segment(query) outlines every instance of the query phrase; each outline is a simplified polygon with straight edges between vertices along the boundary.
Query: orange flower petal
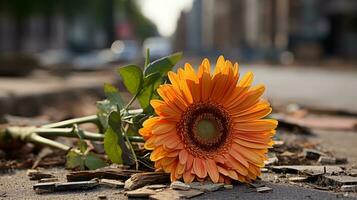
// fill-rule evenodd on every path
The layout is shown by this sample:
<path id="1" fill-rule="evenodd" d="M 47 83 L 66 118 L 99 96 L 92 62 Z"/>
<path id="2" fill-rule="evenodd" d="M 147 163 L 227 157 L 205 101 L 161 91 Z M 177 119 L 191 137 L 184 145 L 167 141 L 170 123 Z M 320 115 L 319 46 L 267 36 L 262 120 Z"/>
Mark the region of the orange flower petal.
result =
<path id="1" fill-rule="evenodd" d="M 230 154 L 232 157 L 233 158 L 241 164 L 247 168 L 249 167 L 249 163 L 247 161 L 240 153 L 235 150 L 237 149 L 231 148 L 229 154 L 230 152 Z"/>
<path id="2" fill-rule="evenodd" d="M 163 158 L 159 161 L 161 161 L 161 165 L 166 166 L 170 165 L 177 159 L 174 157 L 166 157 L 164 158 Z"/>
<path id="3" fill-rule="evenodd" d="M 235 110 L 244 110 L 248 108 L 253 105 L 257 104 L 259 102 L 259 98 L 261 97 L 265 90 L 265 86 L 263 85 L 259 85 L 252 88 L 241 98 L 236 100 L 237 101 L 233 101 L 233 104 L 230 106 L 228 106 L 228 109 L 232 109 L 234 113 Z"/>
<path id="4" fill-rule="evenodd" d="M 233 94 L 227 97 L 227 98 L 222 101 L 224 101 L 223 104 L 225 107 L 229 107 L 236 103 L 236 102 L 240 102 L 237 100 L 241 100 L 244 94 L 247 92 L 253 81 L 253 73 L 249 72 L 245 74 L 242 79 L 238 84 L 232 93 Z"/>
<path id="5" fill-rule="evenodd" d="M 251 149 L 244 147 L 236 143 L 233 143 L 232 145 L 232 149 L 233 148 L 237 151 L 249 162 L 256 165 L 256 166 L 260 166 L 263 167 L 264 165 L 264 159 L 257 153 Z"/>
<path id="6" fill-rule="evenodd" d="M 156 148 L 155 148 L 152 152 L 150 156 L 150 158 L 152 161 L 156 161 L 161 159 L 165 157 L 167 154 L 167 152 L 163 150 L 164 149 L 160 146 Z"/>
<path id="7" fill-rule="evenodd" d="M 206 159 L 205 161 L 206 163 L 206 167 L 208 174 L 213 182 L 216 183 L 218 182 L 219 178 L 219 174 L 215 161 L 214 161 L 210 159 Z"/>
<path id="8" fill-rule="evenodd" d="M 227 170 L 224 168 L 218 165 L 217 164 L 217 168 L 219 172 L 220 173 L 226 176 L 229 176 L 229 174 L 228 170 Z"/>
<path id="9" fill-rule="evenodd" d="M 144 145 L 144 148 L 149 150 L 153 150 L 155 147 L 154 143 L 155 139 L 154 137 L 151 137 L 147 140 L 146 141 Z"/>
<path id="10" fill-rule="evenodd" d="M 227 160 L 233 169 L 235 170 L 242 175 L 246 176 L 248 173 L 248 172 L 247 168 L 242 165 L 242 164 L 229 154 L 228 154 L 225 156 Z"/>
<path id="11" fill-rule="evenodd" d="M 235 122 L 244 122 L 251 121 L 255 120 L 260 119 L 267 116 L 268 115 L 272 112 L 272 108 L 269 107 L 252 113 L 249 113 L 245 115 L 237 116 L 233 116 Z"/>
<path id="12" fill-rule="evenodd" d="M 186 183 L 190 183 L 194 180 L 195 176 L 194 174 L 193 174 L 189 171 L 185 171 L 183 175 L 184 182 Z"/>
<path id="13" fill-rule="evenodd" d="M 249 182 L 257 178 L 260 174 L 260 168 L 264 166 L 264 162 L 267 158 L 266 154 L 273 143 L 271 138 L 275 133 L 277 121 L 262 118 L 266 117 L 271 111 L 270 104 L 261 98 L 266 87 L 259 85 L 251 88 L 253 80 L 253 75 L 250 71 L 239 82 L 239 68 L 237 63 L 233 64 L 221 55 L 217 61 L 213 74 L 210 73 L 211 67 L 208 59 L 204 59 L 198 69 L 197 74 L 192 66 L 186 62 L 184 68 L 178 68 L 177 73 L 167 72 L 171 84 L 163 84 L 156 90 L 163 100 L 152 100 L 151 104 L 158 117 L 148 119 L 143 124 L 143 128 L 138 131 L 146 141 L 143 147 L 153 150 L 149 159 L 155 162 L 155 168 L 170 173 L 171 181 L 177 180 L 183 177 L 184 181 L 188 183 L 194 180 L 203 181 L 209 178 L 214 182 L 230 183 L 232 179 L 244 182 Z M 209 120 L 217 120 L 215 125 L 233 127 L 227 129 L 228 141 L 220 144 L 219 148 L 228 149 L 228 151 L 210 151 L 202 147 L 200 142 L 214 142 L 211 138 L 193 140 L 189 134 L 197 134 L 197 121 L 202 119 Z M 228 120 L 223 120 L 222 116 L 227 117 Z M 229 120 L 233 124 L 226 124 Z M 204 106 L 209 106 L 207 111 Z M 186 130 L 194 130 L 188 133 Z"/>
<path id="14" fill-rule="evenodd" d="M 179 156 L 179 161 L 181 164 L 185 164 L 187 162 L 188 156 L 188 152 L 184 149 L 180 151 Z"/>
<path id="15" fill-rule="evenodd" d="M 261 143 L 257 143 L 249 141 L 248 141 L 237 139 L 235 139 L 234 142 L 241 145 L 249 148 L 258 149 L 264 149 L 269 148 L 272 146 L 268 144 L 270 143 L 263 144 Z"/>
<path id="16" fill-rule="evenodd" d="M 237 123 L 236 127 L 236 130 L 247 131 L 268 131 L 272 130 L 276 128 L 278 123 L 276 120 L 270 119 L 259 119 L 261 120 L 256 120 L 247 122 Z"/>
<path id="17" fill-rule="evenodd" d="M 206 170 L 204 161 L 199 158 L 194 158 L 193 163 L 193 169 L 196 175 L 200 178 L 205 178 L 207 176 L 207 172 Z"/>

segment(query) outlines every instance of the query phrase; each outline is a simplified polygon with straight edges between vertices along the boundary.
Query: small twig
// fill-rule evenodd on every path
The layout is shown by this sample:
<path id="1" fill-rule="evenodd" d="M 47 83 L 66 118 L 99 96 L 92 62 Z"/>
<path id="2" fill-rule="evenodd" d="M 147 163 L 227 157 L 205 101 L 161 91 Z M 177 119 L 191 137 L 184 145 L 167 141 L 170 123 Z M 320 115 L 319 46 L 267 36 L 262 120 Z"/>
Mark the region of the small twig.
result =
<path id="1" fill-rule="evenodd" d="M 131 153 L 135 162 L 136 168 L 137 171 L 139 166 L 139 165 L 137 157 L 134 149 L 132 145 L 126 132 L 127 131 L 123 131 L 124 135 L 125 138 L 128 144 L 131 151 Z"/>

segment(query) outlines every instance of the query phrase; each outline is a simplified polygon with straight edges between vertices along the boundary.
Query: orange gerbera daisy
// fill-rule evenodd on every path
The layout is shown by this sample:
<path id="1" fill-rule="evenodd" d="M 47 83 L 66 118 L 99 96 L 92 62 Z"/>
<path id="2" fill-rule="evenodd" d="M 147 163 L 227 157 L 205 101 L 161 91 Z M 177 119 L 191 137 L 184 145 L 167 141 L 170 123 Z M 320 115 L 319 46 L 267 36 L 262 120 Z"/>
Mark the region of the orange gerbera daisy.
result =
<path id="1" fill-rule="evenodd" d="M 165 84 L 160 86 L 157 91 L 163 100 L 152 100 L 151 104 L 158 116 L 147 119 L 143 124 L 143 128 L 139 132 L 146 141 L 144 147 L 152 151 L 150 159 L 155 162 L 155 169 L 162 169 L 166 172 L 171 174 L 171 181 L 183 178 L 184 182 L 189 183 L 195 179 L 202 181 L 209 178 L 214 182 L 230 182 L 231 179 L 246 182 L 256 179 L 260 174 L 260 168 L 264 166 L 267 150 L 274 144 L 271 138 L 275 133 L 277 121 L 272 119 L 262 119 L 272 111 L 269 103 L 261 98 L 265 89 L 264 84 L 252 87 L 253 75 L 250 71 L 239 81 L 238 63 L 233 64 L 220 55 L 212 76 L 210 72 L 210 64 L 208 59 L 204 59 L 196 74 L 191 64 L 186 63 L 184 69 L 179 68 L 177 73 L 171 72 L 167 73 L 172 84 Z"/>

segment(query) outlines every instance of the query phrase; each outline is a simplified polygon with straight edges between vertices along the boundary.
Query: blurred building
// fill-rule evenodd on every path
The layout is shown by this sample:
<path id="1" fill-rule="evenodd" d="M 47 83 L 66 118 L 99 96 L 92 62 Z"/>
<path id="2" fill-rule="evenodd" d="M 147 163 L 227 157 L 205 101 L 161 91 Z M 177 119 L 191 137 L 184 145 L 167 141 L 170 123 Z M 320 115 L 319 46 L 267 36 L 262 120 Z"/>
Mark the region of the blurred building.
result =
<path id="1" fill-rule="evenodd" d="M 357 1 L 353 0 L 195 0 L 191 11 L 183 13 L 178 22 L 178 28 L 175 37 L 177 49 L 193 53 L 208 54 L 214 54 L 218 52 L 230 55 L 238 55 L 243 59 L 249 60 L 258 59 L 279 59 L 283 52 L 292 52 L 296 59 L 309 60 L 317 60 L 328 57 L 333 58 L 356 59 L 357 51 Z"/>
<path id="2" fill-rule="evenodd" d="M 43 0 L 32 1 L 18 0 L 2 0 L 0 4 L 0 53 L 31 53 L 38 52 L 50 49 L 67 49 L 78 52 L 89 51 L 95 49 L 108 48 L 115 39 L 133 39 L 142 40 L 147 37 L 157 35 L 156 26 L 143 16 L 134 0 Z"/>

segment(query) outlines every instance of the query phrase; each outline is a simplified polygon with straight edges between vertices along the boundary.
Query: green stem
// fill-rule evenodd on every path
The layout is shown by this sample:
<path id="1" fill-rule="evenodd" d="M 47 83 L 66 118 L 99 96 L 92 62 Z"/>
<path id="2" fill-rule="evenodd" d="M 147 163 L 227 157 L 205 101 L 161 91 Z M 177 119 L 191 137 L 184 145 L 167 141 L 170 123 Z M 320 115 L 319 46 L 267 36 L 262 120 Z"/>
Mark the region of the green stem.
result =
<path id="1" fill-rule="evenodd" d="M 137 114 L 142 114 L 143 113 L 143 109 L 131 109 L 133 110 L 128 110 L 128 114 L 132 115 Z"/>
<path id="2" fill-rule="evenodd" d="M 129 106 L 134 102 L 140 92 L 138 92 L 134 95 L 136 96 L 133 96 L 129 102 L 122 110 L 126 111 L 127 109 L 128 111 Z"/>
<path id="3" fill-rule="evenodd" d="M 74 124 L 92 123 L 96 123 L 98 122 L 98 118 L 97 115 L 92 115 L 88 116 L 77 118 L 67 120 L 59 122 L 48 124 L 41 127 L 48 128 L 53 128 L 68 127 L 73 125 Z"/>
<path id="4" fill-rule="evenodd" d="M 68 137 L 72 137 L 77 138 L 78 136 L 74 133 L 72 128 L 37 128 L 33 131 L 35 132 L 41 136 L 46 137 L 54 137 L 59 136 Z M 104 134 L 90 132 L 88 131 L 83 131 L 84 135 L 84 139 L 86 139 L 94 141 L 103 141 L 104 139 Z M 127 136 L 130 142 L 145 142 L 145 140 L 140 136 Z"/>
<path id="5" fill-rule="evenodd" d="M 29 136 L 28 141 L 31 142 L 47 146 L 58 149 L 65 151 L 67 151 L 71 149 L 70 147 L 61 143 L 48 139 L 38 135 L 39 134 L 33 133 Z"/>
<path id="6" fill-rule="evenodd" d="M 132 142 L 145 142 L 144 138 L 140 136 L 127 136 L 131 143 Z"/>
<path id="7" fill-rule="evenodd" d="M 36 128 L 37 127 L 8 127 L 5 131 L 6 137 L 11 139 L 18 140 L 25 142 L 30 142 L 44 145 L 62 150 L 67 151 L 71 148 L 70 147 L 66 145 L 60 143 L 43 137 L 39 135 L 35 132 Z"/>
<path id="8" fill-rule="evenodd" d="M 124 134 L 124 136 L 126 140 L 127 141 L 132 155 L 135 162 L 136 170 L 138 170 L 139 165 L 137 157 L 135 151 L 127 134 Z M 122 131 L 125 133 L 126 133 L 126 131 Z"/>
<path id="9" fill-rule="evenodd" d="M 53 137 L 57 136 L 70 137 L 77 138 L 78 136 L 74 133 L 72 128 L 36 128 L 34 131 L 41 136 L 46 137 Z M 85 131 L 83 131 L 84 137 L 84 139 L 86 139 L 94 141 L 103 141 L 104 139 L 104 134 L 96 133 Z M 127 136 L 130 142 L 145 142 L 145 140 L 140 136 Z"/>
<path id="10" fill-rule="evenodd" d="M 57 136 L 70 137 L 77 138 L 78 136 L 74 133 L 72 128 L 46 128 L 40 127 L 42 128 L 36 128 L 35 132 L 44 137 L 50 137 Z M 86 139 L 94 141 L 103 141 L 104 137 L 104 135 L 99 133 L 94 133 L 86 131 L 83 131 L 84 139 Z"/>
<path id="11" fill-rule="evenodd" d="M 146 68 L 150 62 L 150 51 L 148 47 L 146 50 L 145 66 L 144 67 Z"/>
<path id="12" fill-rule="evenodd" d="M 44 137 L 54 137 L 58 136 L 69 137 L 77 138 L 78 136 L 74 133 L 72 128 L 50 128 L 20 127 L 10 127 L 5 130 L 4 135 L 0 139 L 5 138 L 9 138 L 16 139 L 27 142 L 31 142 L 40 144 L 55 148 L 66 151 L 70 149 L 70 147 L 46 138 Z M 95 133 L 84 131 L 84 139 L 95 141 L 104 141 L 104 135 L 99 133 Z M 125 135 L 126 140 L 132 142 L 144 142 L 144 139 L 140 136 L 129 136 Z"/>

